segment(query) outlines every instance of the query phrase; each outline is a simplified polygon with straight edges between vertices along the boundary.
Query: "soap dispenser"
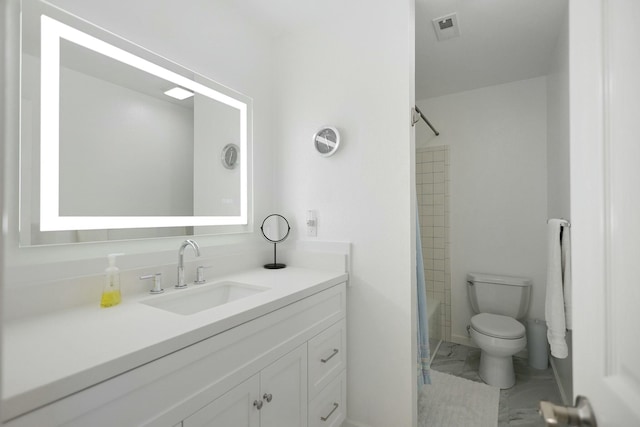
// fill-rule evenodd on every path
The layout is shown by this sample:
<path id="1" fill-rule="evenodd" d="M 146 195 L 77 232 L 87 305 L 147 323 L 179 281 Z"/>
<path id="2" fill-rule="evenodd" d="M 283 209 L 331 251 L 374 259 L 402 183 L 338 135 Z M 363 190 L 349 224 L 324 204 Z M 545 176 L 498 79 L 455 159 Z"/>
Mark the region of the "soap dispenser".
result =
<path id="1" fill-rule="evenodd" d="M 109 266 L 104 270 L 105 282 L 100 305 L 104 308 L 114 306 L 121 302 L 120 279 L 119 269 L 115 266 L 116 257 L 123 255 L 121 252 L 107 255 Z"/>

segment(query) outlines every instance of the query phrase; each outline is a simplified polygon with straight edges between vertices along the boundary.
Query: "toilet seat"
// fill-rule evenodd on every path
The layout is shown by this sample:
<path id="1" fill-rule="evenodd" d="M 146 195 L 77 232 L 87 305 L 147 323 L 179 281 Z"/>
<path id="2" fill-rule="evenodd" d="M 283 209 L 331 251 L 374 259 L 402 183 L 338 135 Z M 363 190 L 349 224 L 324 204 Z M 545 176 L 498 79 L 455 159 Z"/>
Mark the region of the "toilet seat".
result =
<path id="1" fill-rule="evenodd" d="M 481 313 L 471 317 L 471 326 L 478 332 L 495 338 L 508 339 L 518 339 L 525 336 L 525 327 L 519 322 L 511 317 L 487 313 Z"/>

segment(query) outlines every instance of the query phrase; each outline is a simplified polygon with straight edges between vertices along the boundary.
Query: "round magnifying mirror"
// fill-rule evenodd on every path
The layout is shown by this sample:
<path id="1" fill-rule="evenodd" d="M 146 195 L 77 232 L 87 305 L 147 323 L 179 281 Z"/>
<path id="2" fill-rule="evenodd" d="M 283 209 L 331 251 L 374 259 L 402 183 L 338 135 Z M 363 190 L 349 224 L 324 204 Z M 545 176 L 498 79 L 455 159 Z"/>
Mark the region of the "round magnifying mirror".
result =
<path id="1" fill-rule="evenodd" d="M 273 263 L 265 264 L 263 268 L 272 269 L 279 269 L 284 268 L 287 266 L 281 263 L 277 263 L 277 244 L 285 240 L 289 235 L 291 228 L 285 217 L 279 214 L 271 214 L 265 218 L 260 228 L 265 239 L 274 244 L 274 258 Z"/>

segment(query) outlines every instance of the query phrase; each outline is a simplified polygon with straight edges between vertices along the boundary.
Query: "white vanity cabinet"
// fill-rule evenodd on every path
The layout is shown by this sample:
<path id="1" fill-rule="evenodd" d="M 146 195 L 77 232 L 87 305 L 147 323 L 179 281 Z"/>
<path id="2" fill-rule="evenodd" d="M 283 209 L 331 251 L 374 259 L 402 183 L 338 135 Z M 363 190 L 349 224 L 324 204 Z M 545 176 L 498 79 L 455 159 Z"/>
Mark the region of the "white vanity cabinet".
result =
<path id="1" fill-rule="evenodd" d="M 296 301 L 288 302 L 271 311 L 201 341 L 188 344 L 180 350 L 154 360 L 145 361 L 135 368 L 11 420 L 4 425 L 11 427 L 56 426 L 93 427 L 162 426 L 271 427 L 340 426 L 346 414 L 346 335 L 346 285 L 341 283 Z"/>
<path id="2" fill-rule="evenodd" d="M 302 427 L 307 425 L 307 359 L 306 344 L 292 351 L 247 380 L 226 393 L 183 421 L 183 427 Z"/>

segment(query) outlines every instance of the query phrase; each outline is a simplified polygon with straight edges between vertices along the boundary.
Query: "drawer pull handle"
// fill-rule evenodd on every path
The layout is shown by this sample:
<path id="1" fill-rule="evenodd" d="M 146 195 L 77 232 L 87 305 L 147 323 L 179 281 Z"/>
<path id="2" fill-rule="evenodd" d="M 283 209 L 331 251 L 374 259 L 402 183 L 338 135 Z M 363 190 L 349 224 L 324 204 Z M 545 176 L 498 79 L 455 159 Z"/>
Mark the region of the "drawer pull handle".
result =
<path id="1" fill-rule="evenodd" d="M 333 349 L 333 353 L 330 356 L 325 359 L 321 359 L 322 364 L 323 363 L 326 363 L 337 354 L 338 354 L 339 350 L 337 349 Z"/>
<path id="2" fill-rule="evenodd" d="M 336 410 L 338 409 L 339 405 L 338 403 L 333 403 L 333 409 L 331 410 L 329 414 L 324 417 L 320 417 L 321 420 L 323 421 L 327 421 Z"/>
<path id="3" fill-rule="evenodd" d="M 263 396 L 264 400 L 265 399 L 267 403 L 271 402 L 273 397 L 272 394 L 268 393 L 270 394 L 265 393 Z"/>
<path id="4" fill-rule="evenodd" d="M 256 400 L 253 402 L 253 406 L 257 408 L 257 410 L 261 410 L 261 409 L 263 406 L 263 401 L 260 401 Z"/>

